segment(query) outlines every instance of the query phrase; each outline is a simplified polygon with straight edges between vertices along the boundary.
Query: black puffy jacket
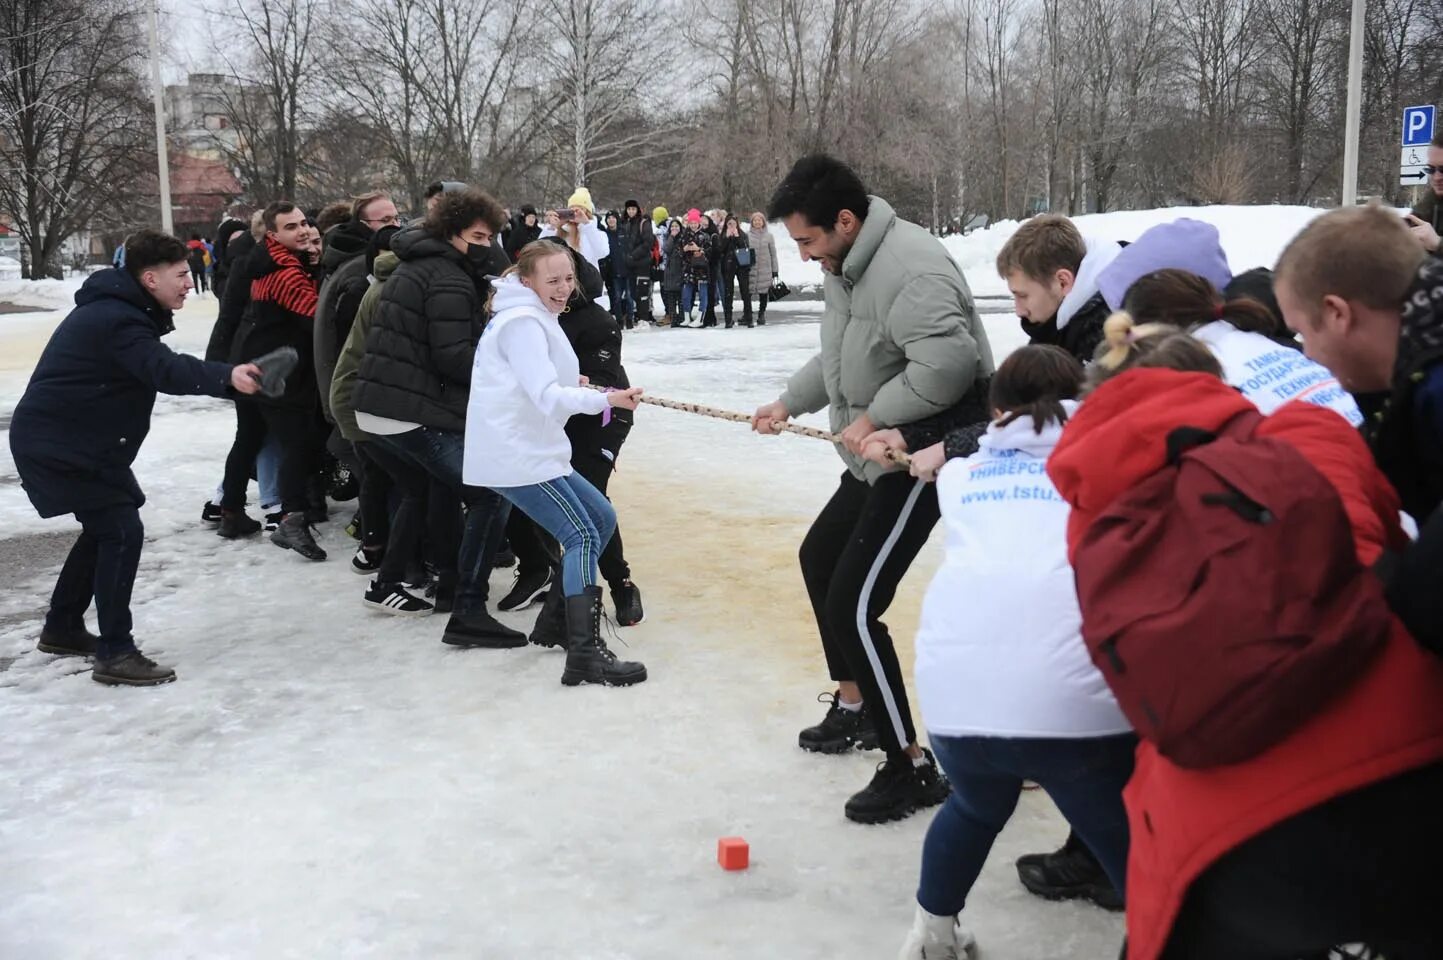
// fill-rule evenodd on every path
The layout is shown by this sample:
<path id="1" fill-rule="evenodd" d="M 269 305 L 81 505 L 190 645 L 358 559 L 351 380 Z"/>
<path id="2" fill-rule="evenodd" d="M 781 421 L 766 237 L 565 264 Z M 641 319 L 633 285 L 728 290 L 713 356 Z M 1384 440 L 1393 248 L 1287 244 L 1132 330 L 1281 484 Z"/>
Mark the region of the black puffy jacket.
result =
<path id="1" fill-rule="evenodd" d="M 614 317 L 591 299 L 583 282 L 573 294 L 566 311 L 557 320 L 578 358 L 580 373 L 588 378 L 591 384 L 604 387 L 628 388 L 630 383 L 621 361 L 622 332 Z M 601 453 L 614 461 L 632 426 L 633 413 L 621 408 L 613 408 L 603 424 L 603 415 L 574 415 L 566 422 L 565 431 L 573 446 L 573 458 Z M 580 279 L 590 267 L 580 255 L 572 251 Z"/>
<path id="2" fill-rule="evenodd" d="M 434 237 L 419 226 L 404 229 L 392 239 L 392 249 L 400 262 L 383 289 L 368 335 L 352 398 L 355 411 L 453 432 L 464 431 L 474 353 L 484 321 L 485 294 L 489 291 L 484 268 L 475 267 L 447 241 Z"/>

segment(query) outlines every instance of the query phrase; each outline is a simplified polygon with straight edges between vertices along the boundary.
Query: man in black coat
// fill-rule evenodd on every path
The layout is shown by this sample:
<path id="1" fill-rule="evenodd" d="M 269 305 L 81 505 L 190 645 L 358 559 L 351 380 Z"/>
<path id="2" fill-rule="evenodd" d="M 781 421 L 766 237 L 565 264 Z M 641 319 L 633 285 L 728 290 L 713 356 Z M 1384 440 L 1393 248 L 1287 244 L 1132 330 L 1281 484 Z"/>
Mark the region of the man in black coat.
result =
<path id="1" fill-rule="evenodd" d="M 435 545 L 440 572 L 438 591 L 454 589 L 453 611 L 442 639 L 459 646 L 524 646 L 525 636 L 496 621 L 487 611 L 488 577 L 510 512 L 508 503 L 492 490 L 464 485 L 462 477 L 465 426 L 475 351 L 483 326 L 490 287 L 487 278 L 505 265 L 505 253 L 492 243 L 504 220 L 503 208 L 489 195 L 472 187 L 441 194 L 421 225 L 408 227 L 393 237 L 390 248 L 401 261 L 384 285 L 369 330 L 352 397 L 358 426 L 389 452 L 412 463 L 461 497 L 468 508 L 459 546 Z"/>
<path id="2" fill-rule="evenodd" d="M 536 208 L 530 204 L 526 204 L 521 207 L 521 212 L 514 222 L 505 240 L 504 249 L 510 260 L 514 261 L 520 250 L 530 243 L 540 238 L 541 229 Z"/>
<path id="3" fill-rule="evenodd" d="M 326 560 L 326 552 L 316 543 L 310 531 L 308 511 L 311 507 L 308 486 L 323 439 L 317 432 L 317 385 L 312 361 L 313 325 L 317 302 L 316 284 L 301 256 L 302 245 L 310 237 L 311 224 L 303 211 L 286 200 L 270 204 L 263 213 L 266 233 L 254 251 L 246 257 L 244 275 L 252 296 L 237 330 L 231 350 L 232 361 L 262 355 L 283 347 L 294 348 L 300 360 L 279 394 L 237 403 L 237 432 L 226 465 L 220 536 L 231 538 L 258 533 L 261 525 L 244 514 L 245 496 L 252 468 L 268 434 L 275 437 L 281 448 L 279 479 L 282 515 L 271 537 L 272 543 L 314 561 Z"/>
<path id="4" fill-rule="evenodd" d="M 620 228 L 630 311 L 625 325 L 630 329 L 637 320 L 652 322 L 651 299 L 651 275 L 655 237 L 650 217 L 644 214 L 638 200 L 626 200 L 623 217 Z"/>
<path id="5" fill-rule="evenodd" d="M 259 367 L 208 362 L 170 351 L 159 338 L 174 329 L 172 315 L 192 288 L 184 243 L 169 235 L 143 229 L 127 239 L 125 266 L 93 273 L 76 296 L 77 306 L 55 330 L 12 417 L 10 447 L 25 491 L 42 518 L 72 513 L 83 526 L 57 581 L 38 648 L 47 653 L 94 656 L 93 679 L 101 683 L 146 686 L 175 680 L 175 673 L 142 656 L 134 644 L 129 603 L 144 540 L 139 510 L 146 500 L 130 468 L 148 432 L 156 394 L 225 396 L 231 390 L 249 394 L 259 390 Z M 82 617 L 94 599 L 101 629 L 98 638 L 88 634 Z"/>

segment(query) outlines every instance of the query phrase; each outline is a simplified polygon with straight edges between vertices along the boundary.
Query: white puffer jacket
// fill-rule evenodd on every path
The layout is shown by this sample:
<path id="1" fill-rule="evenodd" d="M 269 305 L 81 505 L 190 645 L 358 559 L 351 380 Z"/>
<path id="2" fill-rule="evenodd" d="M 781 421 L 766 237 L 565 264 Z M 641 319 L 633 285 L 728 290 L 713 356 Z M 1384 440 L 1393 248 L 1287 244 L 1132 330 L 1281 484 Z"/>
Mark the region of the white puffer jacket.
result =
<path id="1" fill-rule="evenodd" d="M 933 735 L 1026 738 L 1082 738 L 1121 734 L 1131 729 L 1084 646 L 1074 578 L 1066 551 L 1066 527 L 1070 509 L 1046 474 L 1046 461 L 1062 434 L 1061 424 L 1048 424 L 1039 436 L 1030 417 L 1022 417 L 1004 427 L 990 426 L 974 456 L 950 461 L 938 476 L 938 493 L 946 537 L 944 560 L 927 591 L 916 646 L 916 686 L 925 728 Z"/>
<path id="2" fill-rule="evenodd" d="M 604 394 L 579 386 L 579 362 L 557 319 L 534 292 L 513 275 L 496 282 L 492 318 L 483 331 L 475 355 L 466 421 L 463 479 L 469 486 L 514 487 L 549 481 L 570 474 L 572 449 L 563 427 L 573 414 L 600 414 L 610 405 Z"/>

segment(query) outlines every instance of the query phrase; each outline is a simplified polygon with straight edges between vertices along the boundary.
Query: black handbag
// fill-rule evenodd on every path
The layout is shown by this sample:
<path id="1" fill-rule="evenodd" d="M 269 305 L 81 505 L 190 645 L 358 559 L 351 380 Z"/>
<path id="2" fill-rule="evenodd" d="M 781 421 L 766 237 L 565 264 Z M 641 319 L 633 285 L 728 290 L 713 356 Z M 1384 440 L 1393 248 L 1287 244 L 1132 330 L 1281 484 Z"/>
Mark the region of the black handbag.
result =
<path id="1" fill-rule="evenodd" d="M 781 280 L 778 278 L 773 281 L 768 299 L 772 302 L 782 299 L 790 294 L 790 288 Z"/>

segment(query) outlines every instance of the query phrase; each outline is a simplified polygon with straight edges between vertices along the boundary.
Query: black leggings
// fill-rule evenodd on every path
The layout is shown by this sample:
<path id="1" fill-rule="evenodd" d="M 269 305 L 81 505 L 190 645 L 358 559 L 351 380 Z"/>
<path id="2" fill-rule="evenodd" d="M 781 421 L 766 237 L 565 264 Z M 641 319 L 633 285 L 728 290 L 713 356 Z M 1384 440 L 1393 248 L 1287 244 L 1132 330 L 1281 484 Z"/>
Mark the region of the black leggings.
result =
<path id="1" fill-rule="evenodd" d="M 874 717 L 881 745 L 892 757 L 917 739 L 899 661 L 887 627 L 880 619 L 889 607 L 899 583 L 926 542 L 940 515 L 935 486 L 901 473 L 887 473 L 871 485 L 847 472 L 803 540 L 800 551 L 801 570 L 816 619 L 832 680 L 856 682 Z"/>
<path id="2" fill-rule="evenodd" d="M 1364 943 L 1391 960 L 1429 960 L 1443 956 L 1443 926 L 1438 923 L 1437 867 L 1443 844 L 1443 764 L 1435 764 L 1352 792 L 1288 819 L 1226 854 L 1192 884 L 1173 927 L 1163 960 L 1297 960 L 1301 957 L 1323 957 L 1334 944 Z"/>

